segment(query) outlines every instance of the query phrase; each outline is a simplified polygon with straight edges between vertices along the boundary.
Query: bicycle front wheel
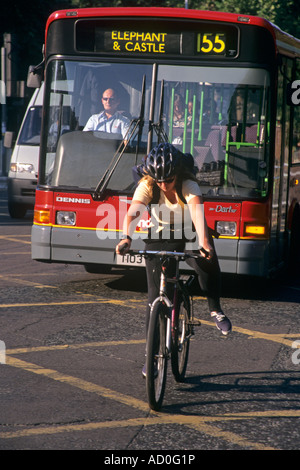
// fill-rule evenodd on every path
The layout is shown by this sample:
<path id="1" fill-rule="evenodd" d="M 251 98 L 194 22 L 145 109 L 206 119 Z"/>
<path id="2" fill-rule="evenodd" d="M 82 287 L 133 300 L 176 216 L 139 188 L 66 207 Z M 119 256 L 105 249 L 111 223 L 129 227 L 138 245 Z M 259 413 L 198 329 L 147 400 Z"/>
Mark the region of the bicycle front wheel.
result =
<path id="1" fill-rule="evenodd" d="M 150 318 L 147 341 L 146 375 L 146 385 L 148 401 L 150 408 L 157 411 L 161 408 L 165 390 L 167 370 L 167 356 L 166 341 L 167 321 L 168 309 L 166 305 L 159 301 L 153 308 Z"/>
<path id="2" fill-rule="evenodd" d="M 190 304 L 189 297 L 181 292 L 178 295 L 178 299 L 175 310 L 174 324 L 172 330 L 172 339 L 171 360 L 172 370 L 174 377 L 177 382 L 183 382 L 184 380 L 188 359 L 191 333 L 190 314 Z"/>

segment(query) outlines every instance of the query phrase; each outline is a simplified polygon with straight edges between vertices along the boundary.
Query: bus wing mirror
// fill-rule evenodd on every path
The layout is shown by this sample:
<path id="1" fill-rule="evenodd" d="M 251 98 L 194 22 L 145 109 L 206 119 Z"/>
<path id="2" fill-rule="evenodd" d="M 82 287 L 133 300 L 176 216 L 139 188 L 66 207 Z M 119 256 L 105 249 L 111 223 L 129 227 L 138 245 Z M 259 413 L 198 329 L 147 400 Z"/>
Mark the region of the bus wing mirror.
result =
<path id="1" fill-rule="evenodd" d="M 4 147 L 9 149 L 12 148 L 15 142 L 15 133 L 10 131 L 6 131 L 4 135 L 4 141 L 3 143 Z"/>
<path id="2" fill-rule="evenodd" d="M 29 66 L 27 78 L 27 87 L 32 88 L 40 88 L 42 80 L 43 68 L 39 66 Z"/>

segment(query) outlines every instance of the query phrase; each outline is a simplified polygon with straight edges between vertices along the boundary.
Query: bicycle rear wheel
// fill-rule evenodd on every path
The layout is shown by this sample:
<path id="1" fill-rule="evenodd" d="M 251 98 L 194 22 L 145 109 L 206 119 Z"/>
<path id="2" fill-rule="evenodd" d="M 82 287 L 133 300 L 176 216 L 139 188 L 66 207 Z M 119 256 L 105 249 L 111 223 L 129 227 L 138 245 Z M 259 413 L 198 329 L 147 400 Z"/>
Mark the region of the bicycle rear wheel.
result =
<path id="1" fill-rule="evenodd" d="M 161 302 L 157 302 L 154 306 L 150 319 L 148 332 L 147 345 L 146 372 L 146 385 L 148 401 L 150 408 L 157 411 L 161 408 L 165 390 L 167 370 L 167 358 L 166 341 L 167 321 L 168 307 Z"/>
<path id="2" fill-rule="evenodd" d="M 175 311 L 174 324 L 172 330 L 172 339 L 171 360 L 172 370 L 174 377 L 177 382 L 184 382 L 189 353 L 190 339 L 192 332 L 190 321 L 191 311 L 189 298 L 184 292 L 179 292 Z"/>

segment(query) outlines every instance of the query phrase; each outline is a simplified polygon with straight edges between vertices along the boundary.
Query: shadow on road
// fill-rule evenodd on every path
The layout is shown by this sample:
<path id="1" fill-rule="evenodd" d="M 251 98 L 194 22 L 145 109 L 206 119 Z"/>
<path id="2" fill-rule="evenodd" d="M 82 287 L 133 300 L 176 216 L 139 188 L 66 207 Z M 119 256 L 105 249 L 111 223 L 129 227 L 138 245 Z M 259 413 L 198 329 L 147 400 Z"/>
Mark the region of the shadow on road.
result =
<path id="1" fill-rule="evenodd" d="M 286 394 L 299 394 L 300 390 L 300 385 L 299 370 L 286 370 L 280 371 L 241 372 L 201 375 L 187 377 L 184 383 L 175 385 L 177 392 L 182 393 L 182 401 L 172 405 L 164 404 L 163 411 L 168 413 L 177 414 L 181 414 L 190 413 L 190 407 L 197 406 L 208 406 L 217 404 L 223 406 L 232 404 L 233 399 L 232 392 L 235 393 L 235 402 L 242 406 L 244 401 L 247 406 L 247 411 L 251 413 L 251 404 L 257 408 L 257 402 L 268 405 L 270 402 L 270 396 L 274 395 L 271 402 L 281 406 L 286 407 Z M 293 401 L 293 399 L 290 403 L 292 407 L 299 409 L 299 400 Z M 185 392 L 189 394 L 189 401 L 185 403 L 184 396 Z M 191 400 L 191 394 L 195 394 L 196 400 Z M 224 398 L 220 400 L 220 392 Z M 226 393 L 231 392 L 230 396 Z"/>
<path id="2" fill-rule="evenodd" d="M 221 298 L 230 298 L 256 300 L 282 302 L 300 303 L 300 278 L 293 277 L 286 275 L 282 275 L 274 279 L 268 279 L 264 280 L 256 278 L 242 277 L 227 274 L 222 276 L 222 285 Z M 147 287 L 145 271 L 142 269 L 132 270 L 126 271 L 120 270 L 111 271 L 120 276 L 116 279 L 108 280 L 106 284 L 109 288 L 118 290 L 136 292 L 147 292 Z M 197 280 L 192 287 L 192 294 L 195 296 L 202 296 L 203 294 L 200 289 Z"/>

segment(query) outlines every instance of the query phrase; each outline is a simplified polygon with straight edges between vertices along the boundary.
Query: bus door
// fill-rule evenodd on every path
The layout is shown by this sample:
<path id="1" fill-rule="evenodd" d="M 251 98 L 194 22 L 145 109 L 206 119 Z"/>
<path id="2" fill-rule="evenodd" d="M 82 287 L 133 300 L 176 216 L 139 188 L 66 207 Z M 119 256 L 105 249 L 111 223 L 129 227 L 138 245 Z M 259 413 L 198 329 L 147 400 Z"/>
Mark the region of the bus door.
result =
<path id="1" fill-rule="evenodd" d="M 275 267 L 283 263 L 286 256 L 286 251 L 288 247 L 287 232 L 288 191 L 289 179 L 289 146 L 290 126 L 291 112 L 290 107 L 286 105 L 287 78 L 292 76 L 292 61 L 283 59 L 282 66 L 278 72 L 277 107 L 276 111 L 275 144 L 273 184 L 272 216 L 271 217 L 271 235 L 270 256 L 271 266 Z"/>

